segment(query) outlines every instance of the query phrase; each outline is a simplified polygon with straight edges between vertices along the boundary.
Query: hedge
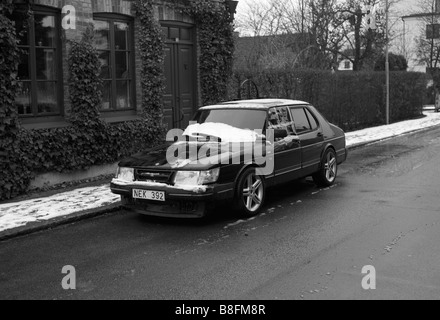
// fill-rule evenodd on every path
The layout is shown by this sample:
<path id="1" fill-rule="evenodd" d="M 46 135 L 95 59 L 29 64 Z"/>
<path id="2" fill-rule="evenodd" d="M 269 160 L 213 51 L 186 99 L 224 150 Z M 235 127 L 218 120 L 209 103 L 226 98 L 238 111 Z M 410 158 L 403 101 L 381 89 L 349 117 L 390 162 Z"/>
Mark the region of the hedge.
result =
<path id="1" fill-rule="evenodd" d="M 235 71 L 228 88 L 229 100 L 238 99 L 240 88 L 242 99 L 245 90 L 239 86 L 245 79 L 251 79 L 257 86 L 260 97 L 281 98 L 307 101 L 317 107 L 326 117 L 329 121 L 341 127 L 346 131 L 350 131 L 385 124 L 386 120 L 385 72 L 339 72 L 333 73 L 328 71 L 314 70 L 267 70 L 262 72 L 253 74 L 247 72 Z M 395 122 L 422 116 L 423 105 L 426 98 L 426 75 L 422 73 L 398 72 L 392 72 L 390 79 L 390 121 Z"/>

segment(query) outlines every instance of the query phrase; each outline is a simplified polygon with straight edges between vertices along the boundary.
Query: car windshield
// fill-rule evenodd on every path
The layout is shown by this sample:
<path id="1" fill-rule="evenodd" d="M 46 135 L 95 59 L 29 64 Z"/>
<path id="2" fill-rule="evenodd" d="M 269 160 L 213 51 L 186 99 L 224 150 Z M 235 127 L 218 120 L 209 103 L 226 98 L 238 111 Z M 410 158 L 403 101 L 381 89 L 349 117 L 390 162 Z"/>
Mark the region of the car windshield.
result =
<path id="1" fill-rule="evenodd" d="M 264 110 L 242 109 L 214 109 L 212 110 L 200 110 L 196 115 L 194 119 L 197 123 L 201 124 L 206 123 L 220 123 L 232 126 L 233 127 L 241 129 L 260 130 L 264 129 L 266 118 L 267 112 Z"/>

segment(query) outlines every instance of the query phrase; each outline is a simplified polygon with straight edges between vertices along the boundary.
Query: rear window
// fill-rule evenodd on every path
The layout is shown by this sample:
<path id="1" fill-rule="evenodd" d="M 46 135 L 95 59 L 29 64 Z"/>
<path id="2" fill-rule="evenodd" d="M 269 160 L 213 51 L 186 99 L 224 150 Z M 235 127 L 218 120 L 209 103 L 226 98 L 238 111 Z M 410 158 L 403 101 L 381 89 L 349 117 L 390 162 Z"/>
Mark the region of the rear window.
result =
<path id="1" fill-rule="evenodd" d="M 305 133 L 306 132 L 311 131 L 311 127 L 306 114 L 304 108 L 291 108 L 291 111 L 297 134 Z"/>

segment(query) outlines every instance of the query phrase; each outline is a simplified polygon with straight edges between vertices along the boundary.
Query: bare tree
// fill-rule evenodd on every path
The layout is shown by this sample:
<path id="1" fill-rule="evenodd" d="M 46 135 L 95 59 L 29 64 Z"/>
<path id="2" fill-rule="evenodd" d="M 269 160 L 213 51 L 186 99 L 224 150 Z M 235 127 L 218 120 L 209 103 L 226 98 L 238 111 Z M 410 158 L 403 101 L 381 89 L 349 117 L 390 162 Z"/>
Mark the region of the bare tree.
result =
<path id="1" fill-rule="evenodd" d="M 377 10 L 381 4 L 379 0 L 347 0 L 338 6 L 334 22 L 334 28 L 338 31 L 339 36 L 343 38 L 343 49 L 338 54 L 352 62 L 354 71 L 370 68 L 374 66 L 375 59 L 381 54 L 382 50 L 386 43 L 386 35 L 385 20 L 383 16 L 384 10 Z"/>
<path id="2" fill-rule="evenodd" d="M 241 34 L 247 36 L 265 36 L 277 34 L 280 32 L 281 19 L 278 15 L 274 1 L 263 1 L 259 0 L 253 1 L 247 0 L 239 4 L 247 7 L 243 10 L 245 13 L 236 17 L 236 25 Z"/>
<path id="3" fill-rule="evenodd" d="M 330 3 L 333 7 L 337 0 L 271 0 L 262 2 L 258 0 L 241 4 L 247 6 L 245 13 L 237 18 L 237 25 L 242 35 L 254 36 L 267 39 L 256 39 L 252 42 L 247 40 L 247 44 L 252 45 L 253 50 L 248 51 L 247 63 L 254 62 L 262 63 L 267 67 L 283 67 L 287 65 L 330 69 L 332 64 L 327 47 L 317 43 L 314 39 L 318 37 L 318 33 L 323 32 L 328 33 L 329 28 L 323 24 L 330 23 L 330 10 L 322 10 L 320 15 L 313 12 L 312 3 L 317 2 Z M 319 39 L 325 39 L 329 37 L 319 35 Z M 262 59 L 255 59 L 258 55 Z"/>
<path id="4" fill-rule="evenodd" d="M 242 56 L 235 63 L 247 69 L 272 68 L 282 68 L 296 63 L 298 53 L 310 44 L 310 37 L 304 36 L 307 32 L 303 30 L 308 30 L 307 21 L 308 6 L 309 0 L 279 0 L 259 1 L 257 0 L 240 3 L 246 6 L 245 13 L 237 17 L 237 27 L 241 34 L 249 37 L 241 39 L 237 53 Z"/>
<path id="5" fill-rule="evenodd" d="M 241 30 L 247 30 L 248 34 L 256 36 L 272 36 L 282 34 L 302 34 L 308 36 L 296 37 L 296 41 L 302 40 L 296 46 L 296 56 L 293 60 L 300 65 L 306 67 L 328 69 L 336 66 L 340 57 L 350 60 L 353 64 L 354 70 L 373 69 L 377 58 L 381 56 L 386 42 L 385 17 L 384 19 L 385 9 L 377 10 L 384 1 L 379 0 L 270 0 L 265 2 L 254 1 L 248 4 L 249 8 L 246 15 L 239 18 L 239 26 Z M 369 26 L 375 25 L 374 30 L 367 28 L 367 17 L 371 17 Z M 398 0 L 389 0 L 389 7 L 393 6 Z M 371 15 L 367 12 L 370 7 Z M 390 29 L 387 34 L 391 34 Z"/>

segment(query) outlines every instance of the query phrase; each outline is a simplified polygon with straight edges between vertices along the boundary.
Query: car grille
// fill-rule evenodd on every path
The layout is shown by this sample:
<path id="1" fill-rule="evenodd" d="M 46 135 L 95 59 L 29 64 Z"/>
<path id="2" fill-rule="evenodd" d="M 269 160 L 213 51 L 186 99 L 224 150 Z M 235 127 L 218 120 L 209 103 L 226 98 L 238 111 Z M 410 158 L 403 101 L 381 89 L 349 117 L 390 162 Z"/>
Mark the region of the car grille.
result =
<path id="1" fill-rule="evenodd" d="M 171 171 L 160 171 L 150 170 L 136 169 L 135 172 L 135 180 L 138 181 L 143 181 L 154 182 L 170 184 L 173 172 Z"/>

